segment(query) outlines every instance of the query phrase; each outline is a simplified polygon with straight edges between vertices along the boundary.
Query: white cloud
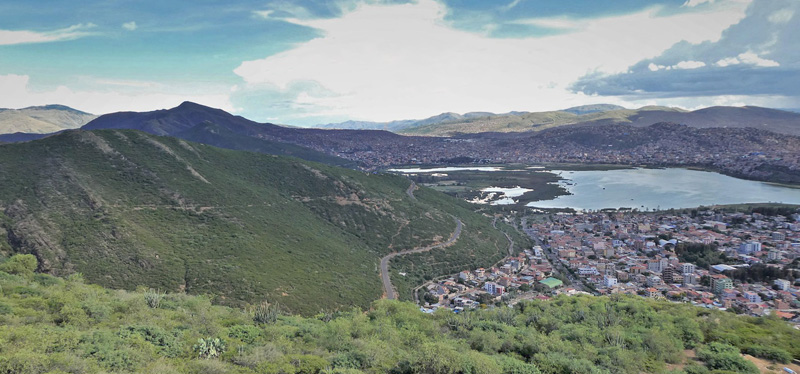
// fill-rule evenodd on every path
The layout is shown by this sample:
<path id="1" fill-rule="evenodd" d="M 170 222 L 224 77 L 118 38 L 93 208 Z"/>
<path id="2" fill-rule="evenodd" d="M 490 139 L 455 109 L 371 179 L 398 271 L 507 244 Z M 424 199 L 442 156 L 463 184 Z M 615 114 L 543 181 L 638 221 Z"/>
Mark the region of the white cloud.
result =
<path id="1" fill-rule="evenodd" d="M 784 24 L 790 21 L 794 15 L 794 11 L 790 9 L 782 9 L 771 14 L 768 18 L 769 21 L 776 24 Z"/>
<path id="2" fill-rule="evenodd" d="M 703 62 L 699 61 L 688 60 L 690 61 L 682 61 L 675 65 L 673 65 L 673 68 L 680 69 L 694 69 L 706 66 L 707 65 Z"/>
<path id="3" fill-rule="evenodd" d="M 707 3 L 712 4 L 714 3 L 714 0 L 688 0 L 681 6 L 686 7 L 695 7 L 699 5 Z"/>
<path id="4" fill-rule="evenodd" d="M 776 67 L 781 65 L 777 62 L 772 60 L 762 58 L 756 54 L 752 52 L 747 52 L 738 55 L 738 59 L 743 63 L 761 67 Z"/>
<path id="5" fill-rule="evenodd" d="M 51 31 L 41 32 L 25 30 L 0 30 L 0 45 L 10 45 L 36 43 L 56 42 L 59 41 L 72 40 L 91 35 L 93 33 L 86 31 L 96 26 L 91 23 L 86 24 L 79 24 L 64 28 Z"/>
<path id="6" fill-rule="evenodd" d="M 760 67 L 777 67 L 781 65 L 778 62 L 773 60 L 765 59 L 752 52 L 746 52 L 740 54 L 736 57 L 730 57 L 719 60 L 715 64 L 720 67 L 725 67 L 733 65 L 743 64 L 747 64 Z"/>
<path id="7" fill-rule="evenodd" d="M 187 100 L 222 109 L 232 111 L 233 107 L 229 100 L 227 92 L 220 94 L 189 95 L 182 93 L 166 93 L 161 90 L 122 92 L 118 89 L 110 90 L 74 90 L 64 86 L 60 86 L 47 90 L 35 90 L 30 86 L 29 75 L 0 75 L 0 101 L 4 107 L 19 108 L 30 106 L 48 104 L 61 104 L 95 114 L 102 114 L 119 111 L 146 111 L 174 107 Z M 134 85 L 138 82 L 123 82 L 109 81 L 108 84 Z"/>
<path id="8" fill-rule="evenodd" d="M 138 26 L 137 25 L 135 21 L 130 21 L 132 22 L 127 22 L 122 24 L 122 28 L 126 30 L 132 31 L 136 30 Z"/>
<path id="9" fill-rule="evenodd" d="M 678 41 L 686 40 L 692 43 L 718 40 L 723 30 L 743 17 L 746 4 L 663 16 L 657 7 L 629 15 L 607 17 L 582 21 L 582 27 L 574 32 L 537 38 L 515 39 L 498 39 L 454 29 L 445 22 L 445 6 L 433 0 L 421 0 L 413 4 L 392 5 L 362 4 L 336 19 L 291 20 L 297 23 L 319 29 L 324 36 L 308 41 L 291 50 L 259 60 L 243 62 L 234 72 L 248 84 L 272 84 L 283 90 L 294 82 L 313 81 L 336 95 L 304 97 L 304 103 L 327 109 L 324 114 L 374 120 L 422 117 L 445 111 L 463 112 L 481 110 L 500 112 L 515 110 L 538 110 L 584 103 L 588 98 L 567 90 L 569 84 L 588 72 L 620 73 L 635 63 L 658 55 Z"/>

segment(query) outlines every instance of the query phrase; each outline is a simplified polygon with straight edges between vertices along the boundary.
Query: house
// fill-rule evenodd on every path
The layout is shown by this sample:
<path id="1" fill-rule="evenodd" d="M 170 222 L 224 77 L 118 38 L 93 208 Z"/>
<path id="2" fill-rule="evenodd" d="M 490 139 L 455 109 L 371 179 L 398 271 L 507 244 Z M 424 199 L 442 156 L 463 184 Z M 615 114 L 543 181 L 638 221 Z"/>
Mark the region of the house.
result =
<path id="1" fill-rule="evenodd" d="M 656 298 L 661 297 L 661 293 L 655 288 L 650 287 L 645 290 L 645 296 L 649 298 Z"/>
<path id="2" fill-rule="evenodd" d="M 609 288 L 614 286 L 617 285 L 618 281 L 617 278 L 610 276 L 606 275 L 604 278 L 604 286 Z"/>

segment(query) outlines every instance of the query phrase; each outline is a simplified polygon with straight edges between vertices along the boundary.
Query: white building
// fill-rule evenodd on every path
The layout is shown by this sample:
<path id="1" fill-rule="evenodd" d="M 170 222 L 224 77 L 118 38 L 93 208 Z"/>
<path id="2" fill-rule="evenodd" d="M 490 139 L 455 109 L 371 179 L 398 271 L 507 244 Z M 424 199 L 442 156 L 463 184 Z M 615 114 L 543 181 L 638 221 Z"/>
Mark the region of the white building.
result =
<path id="1" fill-rule="evenodd" d="M 694 264 L 690 263 L 682 263 L 681 266 L 681 273 L 684 274 L 692 274 L 695 272 L 696 268 Z"/>
<path id="2" fill-rule="evenodd" d="M 761 251 L 761 243 L 759 242 L 751 242 L 747 243 L 742 243 L 737 251 L 742 254 L 747 254 Z"/>
<path id="3" fill-rule="evenodd" d="M 779 286 L 777 287 L 781 290 L 787 291 L 790 287 L 790 283 L 788 280 L 778 279 L 774 281 L 774 285 Z"/>
<path id="4" fill-rule="evenodd" d="M 604 286 L 609 288 L 614 286 L 617 285 L 618 281 L 617 278 L 609 276 L 605 276 L 604 279 Z"/>

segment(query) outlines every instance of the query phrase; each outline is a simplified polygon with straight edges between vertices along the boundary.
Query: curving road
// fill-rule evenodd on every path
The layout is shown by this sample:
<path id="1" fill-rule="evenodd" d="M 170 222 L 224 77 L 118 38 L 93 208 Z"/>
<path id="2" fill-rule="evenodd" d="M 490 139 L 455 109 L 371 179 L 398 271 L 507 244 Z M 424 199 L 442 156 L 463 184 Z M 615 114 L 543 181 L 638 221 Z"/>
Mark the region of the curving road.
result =
<path id="1" fill-rule="evenodd" d="M 416 198 L 413 193 L 413 192 L 416 188 L 416 185 L 414 181 L 412 181 L 410 186 L 409 187 L 406 191 L 406 193 L 412 200 L 416 200 Z"/>
<path id="2" fill-rule="evenodd" d="M 394 257 L 408 254 L 426 252 L 435 249 L 447 246 L 455 242 L 459 237 L 461 233 L 463 225 L 459 218 L 454 218 L 457 225 L 455 230 L 447 241 L 434 245 L 392 253 L 381 258 L 380 268 L 384 291 L 387 299 L 396 299 L 395 292 L 390 280 L 390 276 L 388 268 L 389 262 Z M 413 190 L 409 187 L 409 191 Z"/>

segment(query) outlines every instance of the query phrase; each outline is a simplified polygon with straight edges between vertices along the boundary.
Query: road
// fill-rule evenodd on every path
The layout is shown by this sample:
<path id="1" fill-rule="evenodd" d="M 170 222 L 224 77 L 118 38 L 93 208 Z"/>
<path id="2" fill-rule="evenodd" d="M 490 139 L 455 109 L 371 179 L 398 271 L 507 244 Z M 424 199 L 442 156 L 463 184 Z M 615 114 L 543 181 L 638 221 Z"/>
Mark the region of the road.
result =
<path id="1" fill-rule="evenodd" d="M 512 237 L 511 239 L 510 235 L 498 229 L 506 238 L 509 243 L 508 251 L 508 255 L 511 256 L 513 255 L 513 247 L 514 243 Z M 494 216 L 494 219 L 492 223 L 493 227 L 493 228 L 497 229 L 496 223 L 498 218 Z"/>
<path id="2" fill-rule="evenodd" d="M 416 185 L 414 181 L 412 181 L 410 186 L 409 187 L 406 191 L 406 193 L 412 200 L 416 200 L 415 196 L 414 196 L 413 192 L 416 188 Z"/>
<path id="3" fill-rule="evenodd" d="M 431 250 L 448 246 L 458 240 L 461 233 L 463 225 L 459 218 L 454 218 L 457 225 L 455 230 L 447 241 L 434 245 L 392 253 L 382 258 L 381 257 L 380 268 L 384 291 L 387 299 L 396 299 L 396 295 L 390 280 L 390 275 L 388 267 L 390 260 L 395 257 L 409 254 L 426 252 Z M 409 192 L 412 190 L 410 187 Z"/>

